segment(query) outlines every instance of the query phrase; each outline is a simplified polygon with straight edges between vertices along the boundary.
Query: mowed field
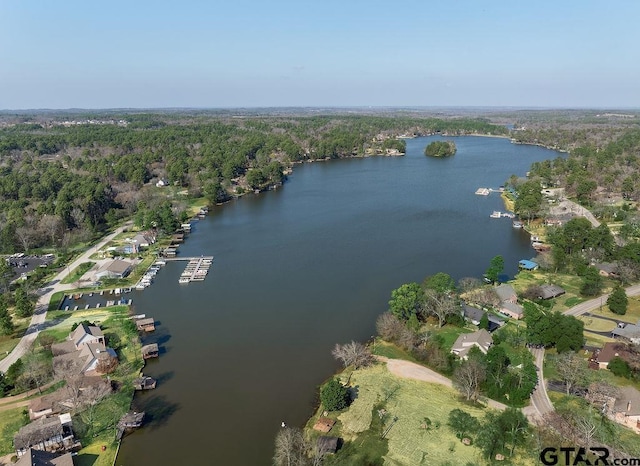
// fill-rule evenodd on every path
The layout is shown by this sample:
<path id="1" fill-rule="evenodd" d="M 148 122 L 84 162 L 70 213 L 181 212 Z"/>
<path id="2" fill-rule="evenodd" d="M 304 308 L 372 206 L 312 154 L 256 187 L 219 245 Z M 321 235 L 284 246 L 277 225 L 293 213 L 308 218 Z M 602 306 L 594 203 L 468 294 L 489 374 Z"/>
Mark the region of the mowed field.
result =
<path id="1" fill-rule="evenodd" d="M 345 440 L 354 440 L 358 433 L 367 431 L 371 424 L 374 406 L 380 406 L 386 410 L 384 427 L 388 427 L 396 417 L 397 419 L 386 435 L 389 451 L 385 459 L 385 465 L 398 466 L 402 465 L 483 464 L 480 450 L 473 446 L 464 446 L 447 425 L 449 412 L 456 408 L 463 409 L 475 417 L 482 418 L 486 409 L 462 405 L 456 391 L 440 385 L 399 378 L 393 375 L 387 370 L 386 365 L 379 364 L 373 367 L 352 372 L 350 383 L 357 391 L 357 397 L 350 407 L 338 417 L 341 424 L 341 434 Z M 431 422 L 431 428 L 427 430 L 421 427 L 428 417 Z"/>

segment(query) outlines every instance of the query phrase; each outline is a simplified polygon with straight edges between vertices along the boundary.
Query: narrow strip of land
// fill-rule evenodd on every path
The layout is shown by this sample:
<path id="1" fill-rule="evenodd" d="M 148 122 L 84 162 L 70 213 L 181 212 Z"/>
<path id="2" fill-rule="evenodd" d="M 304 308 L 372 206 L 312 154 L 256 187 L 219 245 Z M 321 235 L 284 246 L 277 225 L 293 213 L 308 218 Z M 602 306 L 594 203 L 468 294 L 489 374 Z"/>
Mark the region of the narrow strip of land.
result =
<path id="1" fill-rule="evenodd" d="M 90 248 L 77 258 L 62 271 L 55 276 L 52 281 L 46 284 L 45 288 L 38 290 L 39 297 L 29 326 L 24 335 L 16 346 L 9 355 L 0 361 L 0 372 L 6 372 L 8 368 L 26 353 L 30 348 L 37 337 L 45 322 L 49 303 L 53 294 L 59 291 L 63 291 L 73 289 L 74 284 L 63 284 L 59 282 L 68 274 L 68 270 L 73 270 L 81 264 L 85 262 L 89 261 L 91 255 L 101 248 L 132 224 L 128 222 L 107 236 L 94 246 Z"/>

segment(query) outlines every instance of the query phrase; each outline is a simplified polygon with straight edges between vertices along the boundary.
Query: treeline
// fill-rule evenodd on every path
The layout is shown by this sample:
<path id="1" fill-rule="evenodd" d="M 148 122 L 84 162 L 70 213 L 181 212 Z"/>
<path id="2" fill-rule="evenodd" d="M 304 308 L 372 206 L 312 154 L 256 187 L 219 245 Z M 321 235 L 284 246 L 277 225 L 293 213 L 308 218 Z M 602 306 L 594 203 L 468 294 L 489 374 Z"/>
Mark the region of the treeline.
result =
<path id="1" fill-rule="evenodd" d="M 637 155 L 640 151 L 640 129 L 633 129 L 628 131 L 615 140 L 602 147 L 594 145 L 588 145 L 575 148 L 568 158 L 561 158 L 534 163 L 531 168 L 530 175 L 537 178 L 546 186 L 564 186 L 569 197 L 576 197 L 581 204 L 592 205 L 596 202 L 596 188 L 603 187 L 607 192 L 620 194 L 624 200 L 640 201 L 640 160 Z"/>
<path id="2" fill-rule="evenodd" d="M 133 216 L 141 208 L 146 211 L 159 209 L 166 200 L 166 194 L 154 190 L 151 181 L 163 180 L 186 191 L 190 197 L 205 196 L 211 204 L 222 202 L 249 189 L 261 189 L 283 182 L 285 167 L 292 163 L 308 160 L 357 156 L 392 148 L 404 153 L 404 142 L 396 139 L 400 133 L 431 134 L 446 132 L 450 134 L 504 134 L 507 129 L 480 119 L 436 119 L 432 118 L 349 116 L 223 118 L 198 114 L 188 115 L 160 113 L 116 116 L 129 122 L 127 126 L 114 124 L 59 126 L 29 121 L 0 129 L 0 253 L 70 244 L 87 239 L 123 218 Z M 184 207 L 174 203 L 171 207 L 177 220 Z M 70 119 L 73 115 L 65 114 L 59 118 Z"/>

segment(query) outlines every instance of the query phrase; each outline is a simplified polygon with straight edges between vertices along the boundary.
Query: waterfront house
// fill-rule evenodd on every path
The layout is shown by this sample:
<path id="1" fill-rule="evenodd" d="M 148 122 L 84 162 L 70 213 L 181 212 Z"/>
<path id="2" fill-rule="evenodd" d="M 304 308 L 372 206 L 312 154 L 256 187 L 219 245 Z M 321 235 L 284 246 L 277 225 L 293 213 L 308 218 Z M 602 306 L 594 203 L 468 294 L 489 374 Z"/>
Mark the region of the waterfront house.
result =
<path id="1" fill-rule="evenodd" d="M 456 355 L 461 359 L 467 360 L 469 351 L 472 347 L 476 347 L 485 355 L 493 343 L 492 337 L 488 331 L 484 329 L 480 329 L 477 332 L 461 334 L 454 343 L 452 347 L 451 352 Z"/>
<path id="2" fill-rule="evenodd" d="M 129 262 L 121 260 L 115 260 L 106 263 L 98 269 L 94 275 L 94 278 L 96 281 L 104 278 L 111 279 L 120 279 L 126 277 L 130 272 L 132 268 L 132 264 Z"/>
<path id="3" fill-rule="evenodd" d="M 504 283 L 494 288 L 501 302 L 506 302 L 517 303 L 517 295 L 513 287 L 508 284 Z"/>
<path id="4" fill-rule="evenodd" d="M 138 250 L 141 248 L 147 248 L 151 245 L 155 243 L 155 238 L 148 234 L 137 234 L 131 241 L 136 246 Z"/>
<path id="5" fill-rule="evenodd" d="M 49 418 L 43 417 L 27 425 L 22 427 L 14 437 L 14 446 L 17 456 L 20 457 L 27 453 L 30 449 L 53 452 L 67 451 L 77 446 L 72 428 L 71 414 L 63 414 L 61 415 Z"/>
<path id="6" fill-rule="evenodd" d="M 52 343 L 51 350 L 54 356 L 56 356 L 69 353 L 80 349 L 83 345 L 91 343 L 105 345 L 105 340 L 103 332 L 98 326 L 88 325 L 83 323 L 70 333 L 66 341 L 61 343 L 53 344 Z"/>
<path id="7" fill-rule="evenodd" d="M 545 300 L 554 298 L 559 296 L 565 294 L 565 290 L 557 285 L 549 284 L 540 285 L 540 293 L 538 298 Z"/>
<path id="8" fill-rule="evenodd" d="M 113 349 L 106 347 L 104 335 L 99 327 L 80 324 L 75 330 L 71 332 L 68 338 L 65 342 L 51 345 L 51 350 L 54 357 L 53 362 L 54 371 L 66 371 L 70 370 L 78 374 L 91 375 L 99 375 L 101 367 L 111 367 L 117 363 L 117 355 Z"/>
<path id="9" fill-rule="evenodd" d="M 335 454 L 339 448 L 339 444 L 341 439 L 337 437 L 324 436 L 320 436 L 317 441 L 317 451 L 319 455 L 331 454 Z"/>

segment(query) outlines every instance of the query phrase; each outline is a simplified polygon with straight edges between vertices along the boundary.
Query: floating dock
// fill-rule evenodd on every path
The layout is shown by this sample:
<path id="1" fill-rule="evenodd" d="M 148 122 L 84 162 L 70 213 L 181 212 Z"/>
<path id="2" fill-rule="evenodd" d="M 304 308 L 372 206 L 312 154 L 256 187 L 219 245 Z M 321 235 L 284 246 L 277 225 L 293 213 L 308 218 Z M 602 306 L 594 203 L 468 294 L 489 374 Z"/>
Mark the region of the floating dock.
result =
<path id="1" fill-rule="evenodd" d="M 189 261 L 184 271 L 181 275 L 178 281 L 179 283 L 184 284 L 194 281 L 204 281 L 204 280 L 213 261 L 213 256 L 203 256 L 195 258 L 197 257 L 188 258 Z"/>

